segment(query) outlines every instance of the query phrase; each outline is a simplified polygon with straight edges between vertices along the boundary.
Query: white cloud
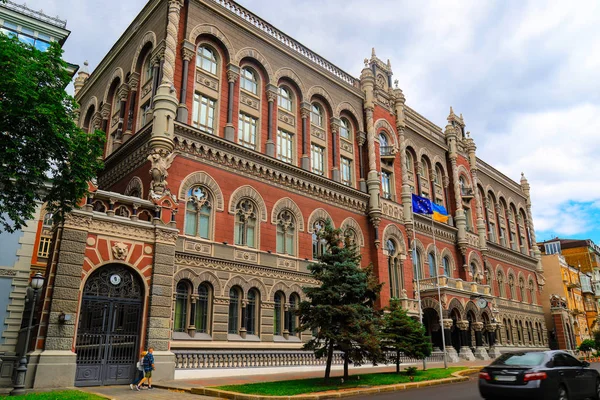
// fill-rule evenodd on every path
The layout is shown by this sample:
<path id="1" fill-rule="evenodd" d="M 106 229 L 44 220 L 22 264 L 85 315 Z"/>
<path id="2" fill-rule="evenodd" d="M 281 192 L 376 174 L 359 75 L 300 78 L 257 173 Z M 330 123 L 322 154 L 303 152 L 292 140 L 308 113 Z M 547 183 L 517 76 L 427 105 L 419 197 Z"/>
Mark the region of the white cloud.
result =
<path id="1" fill-rule="evenodd" d="M 600 149 L 600 84 L 598 77 L 600 61 L 600 27 L 597 22 L 600 14 L 600 1 L 582 0 L 576 3 L 514 0 L 442 2 L 438 1 L 386 0 L 371 3 L 357 0 L 240 0 L 241 4 L 355 76 L 359 76 L 363 58 L 370 56 L 371 47 L 375 47 L 380 58 L 390 60 L 410 105 L 438 125 L 444 126 L 449 105 L 463 114 L 477 144 L 478 155 L 516 180 L 524 170 L 532 186 L 534 219 L 540 234 L 589 235 L 600 242 L 600 230 L 586 217 L 600 208 L 599 168 L 595 155 Z M 146 0 L 114 0 L 28 0 L 28 5 L 68 19 L 72 34 L 65 47 L 67 60 L 81 64 L 86 58 L 94 68 L 144 4 Z M 597 206 L 578 206 L 574 200 Z"/>

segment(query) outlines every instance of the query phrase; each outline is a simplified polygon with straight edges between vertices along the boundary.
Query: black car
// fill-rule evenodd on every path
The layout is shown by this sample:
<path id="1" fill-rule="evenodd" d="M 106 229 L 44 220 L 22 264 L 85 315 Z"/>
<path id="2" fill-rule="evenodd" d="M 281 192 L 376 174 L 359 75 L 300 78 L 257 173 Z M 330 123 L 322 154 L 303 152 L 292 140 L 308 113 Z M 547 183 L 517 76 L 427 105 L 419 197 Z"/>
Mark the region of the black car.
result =
<path id="1" fill-rule="evenodd" d="M 589 362 L 580 361 L 566 352 L 558 351 L 534 352 L 521 351 L 503 354 L 488 366 L 482 369 L 479 375 L 479 390 L 482 398 L 495 400 L 506 399 L 522 399 L 565 400 L 588 399 L 600 400 L 600 375 L 595 369 L 589 368 Z"/>

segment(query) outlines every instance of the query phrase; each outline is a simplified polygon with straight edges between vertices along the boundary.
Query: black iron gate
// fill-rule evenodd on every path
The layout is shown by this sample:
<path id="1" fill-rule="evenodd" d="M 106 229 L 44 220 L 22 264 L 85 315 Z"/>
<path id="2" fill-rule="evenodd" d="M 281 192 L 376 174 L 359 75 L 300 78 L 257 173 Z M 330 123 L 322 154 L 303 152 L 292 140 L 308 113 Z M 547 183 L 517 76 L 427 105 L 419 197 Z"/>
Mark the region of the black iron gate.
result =
<path id="1" fill-rule="evenodd" d="M 124 266 L 118 265 L 112 265 L 100 268 L 87 281 L 84 290 L 77 334 L 76 348 L 77 360 L 76 386 L 86 386 L 120 384 L 129 383 L 135 372 L 135 365 L 138 359 L 140 326 L 143 300 L 143 289 L 136 275 Z"/>

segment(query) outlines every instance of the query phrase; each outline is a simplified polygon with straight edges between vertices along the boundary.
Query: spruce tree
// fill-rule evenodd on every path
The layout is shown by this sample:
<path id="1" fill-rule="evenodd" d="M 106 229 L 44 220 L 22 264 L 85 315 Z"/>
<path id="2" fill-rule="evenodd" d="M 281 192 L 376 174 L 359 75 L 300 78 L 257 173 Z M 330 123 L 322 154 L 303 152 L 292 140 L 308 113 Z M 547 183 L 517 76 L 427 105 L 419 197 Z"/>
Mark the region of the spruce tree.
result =
<path id="1" fill-rule="evenodd" d="M 400 355 L 403 354 L 411 358 L 422 359 L 428 357 L 432 352 L 432 346 L 429 338 L 425 334 L 425 330 L 422 324 L 418 321 L 410 317 L 404 309 L 400 306 L 400 302 L 396 299 L 392 299 L 388 308 L 388 312 L 384 314 L 382 325 L 380 333 L 381 344 L 385 351 L 394 352 L 397 374 L 400 370 Z"/>
<path id="2" fill-rule="evenodd" d="M 300 330 L 313 331 L 314 337 L 305 345 L 305 349 L 313 350 L 317 358 L 326 357 L 325 381 L 329 381 L 334 350 L 341 350 L 344 355 L 344 378 L 348 379 L 348 366 L 351 361 L 357 366 L 367 361 L 375 363 L 381 360 L 383 356 L 377 336 L 377 327 L 380 317 L 374 307 L 382 285 L 378 283 L 370 268 L 360 268 L 361 257 L 355 244 L 338 229 L 332 228 L 331 221 L 327 221 L 324 227 L 318 234 L 319 239 L 325 244 L 325 250 L 315 263 L 310 264 L 308 268 L 314 278 L 320 282 L 320 286 L 303 288 L 308 300 L 301 302 L 298 311 L 300 319 Z"/>

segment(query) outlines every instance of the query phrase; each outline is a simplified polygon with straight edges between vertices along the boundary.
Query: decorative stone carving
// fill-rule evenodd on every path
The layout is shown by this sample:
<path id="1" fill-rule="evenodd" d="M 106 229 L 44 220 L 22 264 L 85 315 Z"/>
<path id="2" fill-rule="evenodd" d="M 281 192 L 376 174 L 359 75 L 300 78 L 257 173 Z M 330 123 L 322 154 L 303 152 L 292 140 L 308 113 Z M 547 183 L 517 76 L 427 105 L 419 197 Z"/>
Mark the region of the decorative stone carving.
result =
<path id="1" fill-rule="evenodd" d="M 292 259 L 284 258 L 278 258 L 277 261 L 277 267 L 287 269 L 297 270 L 297 261 Z"/>
<path id="2" fill-rule="evenodd" d="M 184 249 L 187 251 L 193 252 L 194 253 L 208 255 L 208 256 L 212 255 L 212 245 L 208 243 L 191 241 L 189 240 L 185 240 L 184 243 Z"/>
<path id="3" fill-rule="evenodd" d="M 197 71 L 196 78 L 196 82 L 209 88 L 213 90 L 218 91 L 219 87 L 218 81 L 212 77 L 209 76 L 203 72 L 198 68 Z"/>
<path id="4" fill-rule="evenodd" d="M 114 244 L 112 248 L 113 258 L 117 260 L 125 260 L 127 257 L 129 253 L 129 246 L 126 244 L 122 242 L 118 242 Z"/>
<path id="5" fill-rule="evenodd" d="M 150 186 L 150 197 L 154 198 L 163 196 L 168 189 L 167 187 L 168 183 L 166 179 L 168 176 L 168 170 L 172 163 L 176 153 L 169 152 L 163 149 L 155 149 L 154 152 L 149 155 L 147 159 L 151 162 L 151 167 L 150 172 L 152 180 Z"/>
<path id="6" fill-rule="evenodd" d="M 0 268 L 0 276 L 15 276 L 17 275 L 17 271 L 12 269 L 6 269 L 2 268 L 1 270 Z"/>
<path id="7" fill-rule="evenodd" d="M 238 250 L 236 249 L 234 253 L 234 259 L 238 261 L 248 262 L 253 263 L 257 263 L 258 261 L 258 254 L 254 252 L 248 251 Z"/>
<path id="8" fill-rule="evenodd" d="M 469 321 L 465 320 L 460 320 L 462 321 L 457 321 L 457 327 L 462 331 L 468 330 L 469 326 Z"/>

